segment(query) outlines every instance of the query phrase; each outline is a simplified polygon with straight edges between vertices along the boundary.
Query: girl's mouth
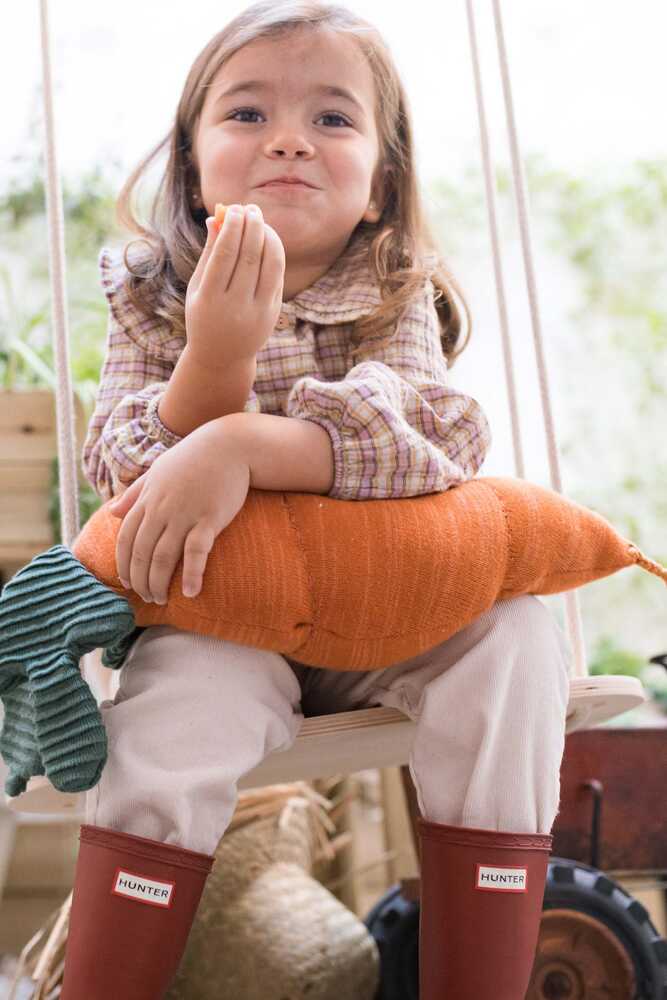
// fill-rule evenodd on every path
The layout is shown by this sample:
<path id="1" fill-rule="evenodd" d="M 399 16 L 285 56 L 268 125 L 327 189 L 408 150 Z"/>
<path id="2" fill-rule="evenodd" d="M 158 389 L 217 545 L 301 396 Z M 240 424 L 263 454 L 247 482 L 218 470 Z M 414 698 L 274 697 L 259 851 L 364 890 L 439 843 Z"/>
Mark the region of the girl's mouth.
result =
<path id="1" fill-rule="evenodd" d="M 274 181 L 261 185 L 261 190 L 270 189 L 276 189 L 285 190 L 287 189 L 299 191 L 314 191 L 316 189 L 308 185 L 298 182 L 290 182 Z"/>

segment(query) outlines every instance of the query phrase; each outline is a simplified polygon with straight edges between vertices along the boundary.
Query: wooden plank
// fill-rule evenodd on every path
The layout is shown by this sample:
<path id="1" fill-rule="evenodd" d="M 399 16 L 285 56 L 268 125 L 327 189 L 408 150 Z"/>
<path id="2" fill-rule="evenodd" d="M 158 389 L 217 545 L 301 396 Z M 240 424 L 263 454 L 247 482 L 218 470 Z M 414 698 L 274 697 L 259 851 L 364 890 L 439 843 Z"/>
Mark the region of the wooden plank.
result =
<path id="1" fill-rule="evenodd" d="M 0 450 L 1 462 L 4 469 L 8 466 L 39 462 L 50 462 L 57 452 L 57 424 L 54 394 L 49 390 L 17 390 L 0 392 Z M 78 451 L 82 446 L 86 431 L 83 407 L 79 398 L 75 397 L 74 404 L 75 426 Z"/>
<path id="2" fill-rule="evenodd" d="M 418 874 L 419 868 L 412 836 L 411 819 L 403 776 L 403 771 L 408 769 L 404 767 L 393 767 L 385 768 L 380 771 L 382 790 L 382 800 L 384 819 L 385 850 L 394 854 L 387 861 L 389 884 L 393 884 L 403 879 Z"/>
<path id="3" fill-rule="evenodd" d="M 24 425 L 33 427 L 36 431 L 48 431 L 55 426 L 55 411 L 54 394 L 49 390 L 3 390 L 0 394 L 0 434 L 15 430 Z"/>
<path id="4" fill-rule="evenodd" d="M 57 426 L 54 394 L 49 390 L 0 391 L 0 569 L 3 580 L 10 578 L 17 564 L 22 566 L 54 543 L 48 513 L 53 459 L 57 456 Z M 77 441 L 77 472 L 80 473 L 80 456 L 86 432 L 85 414 L 80 399 L 75 396 L 74 407 Z"/>
<path id="5" fill-rule="evenodd" d="M 43 544 L 37 547 L 28 545 L 22 543 L 17 545 L 4 545 L 0 546 L 0 586 L 2 586 L 38 554 L 45 549 Z"/>
<path id="6" fill-rule="evenodd" d="M 348 773 L 340 782 L 337 791 L 344 803 L 337 817 L 336 828 L 339 835 L 349 834 L 349 841 L 337 853 L 336 875 L 343 879 L 337 890 L 336 895 L 340 902 L 353 912 L 358 913 L 358 899 L 356 879 L 350 875 L 357 867 L 358 802 L 354 799 L 357 792 L 357 786 L 353 776 Z"/>
<path id="7" fill-rule="evenodd" d="M 8 866 L 5 884 L 5 893 L 36 894 L 55 891 L 65 896 L 71 890 L 72 876 L 78 851 L 79 822 L 73 817 L 68 823 L 60 822 L 25 823 L 20 820 L 17 827 L 13 851 Z"/>
<path id="8" fill-rule="evenodd" d="M 337 774 L 348 774 L 364 768 L 389 766 L 407 762 L 417 724 L 397 709 L 383 707 L 359 710 L 305 719 L 294 745 L 286 751 L 271 754 L 238 782 L 239 789 L 260 787 L 285 781 L 306 780 Z"/>
<path id="9" fill-rule="evenodd" d="M 271 754 L 238 781 L 238 789 L 262 787 L 267 785 L 299 780 L 311 780 L 332 775 L 347 774 L 368 768 L 391 767 L 408 763 L 417 724 L 397 709 L 386 706 L 305 718 L 294 744 L 287 750 Z M 64 795 L 55 791 L 46 779 L 32 778 L 23 796 L 8 801 L 9 807 L 23 812 L 63 813 L 80 807 L 76 795 Z M 599 688 L 604 691 L 609 686 L 599 682 L 633 682 L 633 677 L 593 677 L 579 680 L 592 687 L 591 691 L 575 690 L 574 699 L 580 706 L 591 699 L 596 712 L 601 712 Z M 660 824 L 664 825 L 664 811 L 662 789 L 656 789 L 653 778 L 651 791 L 654 811 L 659 817 Z M 595 734 L 618 733 L 639 736 L 652 730 L 614 730 L 596 729 Z M 639 781 L 644 781 L 644 771 L 640 768 L 628 771 Z M 620 684 L 620 697 L 628 697 L 627 684 Z M 589 731 L 581 730 L 573 735 L 585 738 Z M 664 755 L 664 741 L 657 751 Z M 664 860 L 665 844 L 660 834 Z M 630 796 L 630 806 L 634 802 L 632 789 Z M 665 867 L 665 863 L 648 867 Z M 565 856 L 576 856 L 565 850 Z"/>
<path id="10" fill-rule="evenodd" d="M 0 458 L 0 496 L 11 493 L 41 492 L 46 491 L 50 488 L 51 474 L 51 462 L 22 463 L 18 464 L 14 463 L 4 462 Z"/>
<path id="11" fill-rule="evenodd" d="M 34 544 L 50 537 L 50 524 L 48 518 L 48 493 L 10 493 L 0 495 L 0 544 Z"/>

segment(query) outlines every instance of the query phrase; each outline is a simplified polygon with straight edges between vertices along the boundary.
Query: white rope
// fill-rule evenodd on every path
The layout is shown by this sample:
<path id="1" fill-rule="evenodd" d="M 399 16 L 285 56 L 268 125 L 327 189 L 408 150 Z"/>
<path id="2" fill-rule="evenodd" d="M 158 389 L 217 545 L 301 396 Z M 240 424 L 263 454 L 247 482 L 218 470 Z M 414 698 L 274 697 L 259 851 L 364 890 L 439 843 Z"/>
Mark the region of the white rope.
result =
<path id="1" fill-rule="evenodd" d="M 62 543 L 70 549 L 80 529 L 77 467 L 78 463 L 73 389 L 72 385 L 67 314 L 66 265 L 62 192 L 57 157 L 51 61 L 51 42 L 47 0 L 40 0 L 40 14 L 46 156 L 46 198 L 49 244 L 49 262 L 52 302 L 52 335 L 56 367 L 56 414 L 59 467 L 60 522 Z M 102 673 L 110 671 L 96 663 L 93 652 L 82 656 L 80 663 L 81 675 L 90 687 L 98 703 L 102 700 L 104 685 Z M 80 813 L 84 811 L 84 793 L 78 796 Z M 32 778 L 32 782 L 48 780 Z"/>
<path id="2" fill-rule="evenodd" d="M 513 190 L 515 195 L 521 240 L 524 269 L 529 305 L 546 438 L 552 489 L 563 494 L 556 432 L 551 405 L 547 366 L 543 345 L 525 181 L 515 116 L 508 61 L 499 0 L 492 0 L 512 165 Z M 497 296 L 503 342 L 516 468 L 518 476 L 523 477 L 523 458 L 519 428 L 517 396 L 509 338 L 496 215 L 494 172 L 487 126 L 476 36 L 475 19 L 472 0 L 466 0 L 473 68 L 474 72 L 489 221 L 492 243 Z M 578 592 L 572 589 L 563 595 L 568 629 L 574 655 L 573 676 L 587 677 L 588 673 Z"/>
<path id="3" fill-rule="evenodd" d="M 53 94 L 47 0 L 40 0 L 44 111 L 46 150 L 46 193 L 48 228 L 49 263 L 52 303 L 52 337 L 56 362 L 56 412 L 59 471 L 60 514 L 62 543 L 70 548 L 79 531 L 78 488 L 75 423 L 67 322 L 66 296 L 66 277 L 63 205 L 57 158 L 53 104 Z"/>
<path id="4" fill-rule="evenodd" d="M 493 173 L 493 160 L 487 126 L 472 0 L 466 0 L 471 52 L 480 127 L 480 141 L 482 152 L 488 220 L 492 246 L 495 282 L 498 307 L 511 426 L 516 477 L 525 479 L 525 471 L 520 422 L 518 411 L 518 396 L 515 386 L 515 374 L 507 312 L 496 205 L 495 184 Z"/>

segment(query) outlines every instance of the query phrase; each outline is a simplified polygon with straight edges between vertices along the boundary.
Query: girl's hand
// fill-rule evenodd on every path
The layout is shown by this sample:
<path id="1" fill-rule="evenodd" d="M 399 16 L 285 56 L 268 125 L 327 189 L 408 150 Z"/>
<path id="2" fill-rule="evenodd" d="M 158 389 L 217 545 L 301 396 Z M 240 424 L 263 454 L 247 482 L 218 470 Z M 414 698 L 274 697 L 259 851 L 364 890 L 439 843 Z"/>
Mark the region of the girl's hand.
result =
<path id="1" fill-rule="evenodd" d="M 231 362 L 254 358 L 275 329 L 282 304 L 285 264 L 284 246 L 277 233 L 265 223 L 259 206 L 232 205 L 227 210 L 219 233 L 212 217 L 207 218 L 208 238 L 187 288 L 185 307 L 186 335 L 190 353 L 209 367 L 225 367 Z M 257 213 L 250 212 L 250 208 L 257 208 Z"/>
<path id="2" fill-rule="evenodd" d="M 117 539 L 116 552 L 117 570 L 123 586 L 136 592 L 147 602 L 166 603 L 170 582 L 179 560 L 183 557 L 183 595 L 193 597 L 199 593 L 207 560 L 216 537 L 234 518 L 245 502 L 250 482 L 249 466 L 234 435 L 224 436 L 219 424 L 211 422 L 198 428 L 159 457 L 109 508 L 111 513 L 123 520 Z"/>

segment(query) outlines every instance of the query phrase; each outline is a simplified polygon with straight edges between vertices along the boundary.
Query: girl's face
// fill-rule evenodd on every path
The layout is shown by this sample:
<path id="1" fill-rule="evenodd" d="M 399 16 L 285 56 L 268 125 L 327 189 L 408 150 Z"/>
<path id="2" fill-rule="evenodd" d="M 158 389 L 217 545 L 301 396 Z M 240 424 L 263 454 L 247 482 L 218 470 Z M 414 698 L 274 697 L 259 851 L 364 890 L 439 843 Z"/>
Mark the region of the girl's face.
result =
<path id="1" fill-rule="evenodd" d="M 220 68 L 208 91 L 194 136 L 193 151 L 199 174 L 201 200 L 211 216 L 216 202 L 260 205 L 266 222 L 279 234 L 286 250 L 286 265 L 308 261 L 325 269 L 340 254 L 361 218 L 375 223 L 381 215 L 381 190 L 372 189 L 380 151 L 376 128 L 374 82 L 367 62 L 352 40 L 321 30 L 315 33 L 296 31 L 282 40 L 258 39 L 240 49 Z M 265 187 L 265 182 L 284 174 L 297 175 L 313 186 Z M 326 86 L 344 88 L 350 96 L 325 94 Z"/>

